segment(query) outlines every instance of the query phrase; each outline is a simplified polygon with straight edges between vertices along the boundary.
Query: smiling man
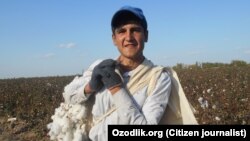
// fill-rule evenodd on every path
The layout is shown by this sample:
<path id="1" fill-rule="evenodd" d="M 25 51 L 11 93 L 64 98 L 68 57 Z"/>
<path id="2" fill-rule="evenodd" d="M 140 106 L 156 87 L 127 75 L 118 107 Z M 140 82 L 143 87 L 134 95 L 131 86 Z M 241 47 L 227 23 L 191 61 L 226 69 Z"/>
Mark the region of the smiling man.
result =
<path id="1" fill-rule="evenodd" d="M 107 140 L 107 132 L 108 130 L 107 125 L 112 124 L 116 124 L 157 125 L 160 121 L 166 108 L 171 90 L 171 78 L 167 72 L 163 71 L 162 67 L 158 67 L 145 57 L 143 53 L 145 44 L 148 40 L 148 35 L 147 22 L 142 10 L 136 7 L 126 6 L 118 10 L 113 16 L 111 21 L 112 35 L 112 39 L 120 54 L 116 59 L 96 60 L 83 75 L 84 85 L 80 87 L 75 93 L 71 94 L 70 99 L 71 103 L 82 103 L 88 100 L 92 95 L 96 98 L 92 109 L 93 125 L 90 130 L 89 135 L 90 139 L 94 141 L 102 141 Z"/>

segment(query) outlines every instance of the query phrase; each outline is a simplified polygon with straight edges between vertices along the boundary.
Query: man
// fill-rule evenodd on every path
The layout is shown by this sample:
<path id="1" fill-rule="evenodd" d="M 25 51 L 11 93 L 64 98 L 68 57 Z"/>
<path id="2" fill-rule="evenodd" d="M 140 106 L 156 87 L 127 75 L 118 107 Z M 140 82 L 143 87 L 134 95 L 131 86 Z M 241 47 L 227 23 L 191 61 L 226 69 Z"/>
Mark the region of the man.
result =
<path id="1" fill-rule="evenodd" d="M 163 71 L 162 67 L 157 67 L 149 60 L 144 56 L 143 51 L 148 38 L 147 22 L 142 10 L 135 7 L 125 6 L 118 10 L 114 15 L 111 22 L 112 32 L 112 39 L 120 54 L 116 59 L 99 60 L 93 63 L 83 74 L 84 81 L 83 86 L 70 96 L 71 103 L 81 103 L 88 100 L 90 96 L 95 96 L 95 101 L 92 110 L 94 124 L 90 130 L 89 135 L 90 139 L 94 141 L 100 141 L 107 140 L 107 125 L 112 124 L 149 124 L 154 125 L 159 124 L 168 103 L 169 96 L 171 91 L 171 78 L 167 72 Z"/>

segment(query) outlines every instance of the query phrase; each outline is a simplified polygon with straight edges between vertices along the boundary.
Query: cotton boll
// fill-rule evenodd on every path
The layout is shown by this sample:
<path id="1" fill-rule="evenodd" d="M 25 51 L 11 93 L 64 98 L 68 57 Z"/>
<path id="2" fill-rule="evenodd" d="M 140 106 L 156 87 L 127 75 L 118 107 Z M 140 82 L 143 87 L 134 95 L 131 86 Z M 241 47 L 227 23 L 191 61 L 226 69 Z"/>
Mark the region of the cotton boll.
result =
<path id="1" fill-rule="evenodd" d="M 78 88 L 83 86 L 83 77 L 80 77 L 76 76 L 73 80 L 73 81 L 69 83 L 69 84 L 65 86 L 63 94 L 64 99 L 66 103 L 69 103 L 70 101 L 70 94 L 74 93 Z"/>
<path id="2" fill-rule="evenodd" d="M 50 123 L 48 125 L 47 123 L 47 128 L 50 129 L 51 129 L 53 125 L 54 124 Z"/>
<path id="3" fill-rule="evenodd" d="M 49 130 L 49 135 L 52 136 L 59 136 L 59 135 L 62 131 L 62 126 L 63 126 L 65 121 L 64 120 L 61 116 L 58 116 L 58 113 L 62 111 L 60 111 L 56 110 L 56 114 L 54 115 L 53 116 L 53 122 L 49 123 L 48 126 L 47 126 L 50 131 Z M 57 108 L 60 109 L 62 108 Z"/>
<path id="4" fill-rule="evenodd" d="M 52 126 L 50 128 L 49 135 L 55 135 L 55 136 L 59 134 L 61 131 L 61 127 L 57 124 L 52 124 L 51 122 Z"/>
<path id="5" fill-rule="evenodd" d="M 85 105 L 79 104 L 70 104 L 70 98 L 71 94 L 76 92 L 79 87 L 80 89 L 83 85 L 83 77 L 75 77 L 74 80 L 65 87 L 63 92 L 64 102 L 60 103 L 60 106 L 55 109 L 55 113 L 51 116 L 52 122 L 47 125 L 47 127 L 49 130 L 48 135 L 50 136 L 50 140 L 63 141 L 84 141 L 88 139 L 87 133 L 85 128 L 86 126 L 84 122 L 85 120 L 86 122 L 87 114 L 87 109 Z"/>
<path id="6" fill-rule="evenodd" d="M 65 133 L 70 129 L 70 122 L 69 121 L 65 116 L 62 121 L 63 121 L 64 125 L 63 123 L 62 130 L 62 132 Z"/>
<path id="7" fill-rule="evenodd" d="M 47 125 L 47 128 L 50 129 L 50 130 L 48 134 L 50 136 L 50 140 L 55 140 L 57 136 L 54 134 L 53 125 L 52 123 L 51 123 Z"/>
<path id="8" fill-rule="evenodd" d="M 82 117 L 86 117 L 85 112 L 85 107 L 82 105 L 75 105 L 61 104 L 60 107 L 62 108 L 57 108 L 56 113 L 57 114 L 53 115 L 53 122 L 48 124 L 48 129 L 50 129 L 49 134 L 52 140 L 56 138 L 57 135 L 57 141 L 61 140 L 65 141 L 70 140 L 70 141 L 76 138 L 83 138 L 83 135 L 87 136 L 84 134 L 85 130 L 81 131 L 82 122 L 79 122 L 84 118 Z M 62 114 L 59 113 L 64 113 L 63 116 L 61 116 Z"/>
<path id="9" fill-rule="evenodd" d="M 75 117 L 77 120 L 81 120 L 81 119 L 86 117 L 83 117 L 87 114 L 86 113 L 84 109 L 80 111 L 79 112 Z"/>
<path id="10" fill-rule="evenodd" d="M 76 115 L 79 111 L 81 106 L 79 105 L 81 104 L 76 104 L 78 105 L 73 105 L 71 109 L 69 109 L 69 115 L 74 116 L 75 116 L 75 113 Z"/>
<path id="11" fill-rule="evenodd" d="M 68 104 L 64 104 L 65 109 L 66 111 L 70 110 L 73 106 L 74 105 Z"/>
<path id="12" fill-rule="evenodd" d="M 72 110 L 69 111 L 72 116 L 71 115 L 71 119 L 75 122 L 78 122 L 82 120 L 84 118 L 86 118 L 86 112 L 85 107 L 79 104 L 76 105 L 75 104 L 73 108 L 72 106 Z"/>
<path id="13" fill-rule="evenodd" d="M 54 115 L 52 115 L 51 118 L 53 120 L 57 117 Z"/>
<path id="14" fill-rule="evenodd" d="M 56 115 L 60 117 L 63 117 L 64 116 L 66 112 L 63 110 L 59 110 L 61 111 L 58 111 Z"/>
<path id="15" fill-rule="evenodd" d="M 55 115 L 61 117 L 63 117 L 65 115 L 66 111 L 64 107 L 65 106 L 61 104 L 61 106 L 55 109 Z"/>
<path id="16" fill-rule="evenodd" d="M 78 113 L 81 109 L 81 105 L 80 104 L 77 104 L 73 105 L 71 109 L 72 113 Z"/>
<path id="17" fill-rule="evenodd" d="M 57 117 L 54 121 L 55 125 L 58 125 L 60 127 L 64 126 L 66 121 L 65 117 Z"/>
<path id="18" fill-rule="evenodd" d="M 79 110 L 79 107 L 77 106 L 75 106 L 69 111 L 72 116 L 71 115 L 71 119 L 75 122 L 77 122 L 77 119 L 75 117 Z"/>
<path id="19" fill-rule="evenodd" d="M 51 140 L 57 139 L 57 141 L 81 141 L 85 139 L 83 138 L 87 139 L 87 134 L 85 128 L 85 124 L 82 122 L 86 116 L 86 108 L 82 105 L 68 105 L 69 109 L 67 110 L 64 109 L 66 108 L 59 108 L 56 111 L 55 115 L 53 115 L 53 122 L 49 123 L 47 126 L 49 130 L 50 130 L 48 134 L 49 134 Z M 63 113 L 64 111 L 64 115 L 62 116 L 60 115 L 63 115 L 59 113 Z M 63 104 L 62 107 L 65 107 L 65 104 Z"/>
<path id="20" fill-rule="evenodd" d="M 78 119 L 82 118 L 86 118 L 87 116 L 87 110 L 85 106 L 80 105 L 80 109 L 76 117 L 78 117 Z"/>

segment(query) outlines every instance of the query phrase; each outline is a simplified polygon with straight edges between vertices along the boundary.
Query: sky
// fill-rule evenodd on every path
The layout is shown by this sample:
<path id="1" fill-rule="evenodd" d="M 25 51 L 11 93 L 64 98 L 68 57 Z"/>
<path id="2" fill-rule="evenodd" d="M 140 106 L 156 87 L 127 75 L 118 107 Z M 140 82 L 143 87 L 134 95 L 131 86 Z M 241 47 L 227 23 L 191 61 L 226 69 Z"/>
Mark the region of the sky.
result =
<path id="1" fill-rule="evenodd" d="M 26 77 L 62 76 L 80 74 L 89 67 L 89 65 L 98 59 L 117 58 L 119 52 L 112 42 L 110 22 L 113 15 L 118 9 L 125 5 L 135 6 L 141 8 L 146 17 L 148 23 L 149 39 L 145 46 L 144 55 L 156 64 L 166 66 L 173 66 L 178 63 L 187 64 L 194 64 L 197 62 L 212 62 L 229 63 L 233 60 L 243 60 L 250 64 L 250 0 L 244 0 L 147 0 L 149 1 L 137 0 L 107 0 L 103 1 L 99 0 L 0 0 L 0 79 Z"/>

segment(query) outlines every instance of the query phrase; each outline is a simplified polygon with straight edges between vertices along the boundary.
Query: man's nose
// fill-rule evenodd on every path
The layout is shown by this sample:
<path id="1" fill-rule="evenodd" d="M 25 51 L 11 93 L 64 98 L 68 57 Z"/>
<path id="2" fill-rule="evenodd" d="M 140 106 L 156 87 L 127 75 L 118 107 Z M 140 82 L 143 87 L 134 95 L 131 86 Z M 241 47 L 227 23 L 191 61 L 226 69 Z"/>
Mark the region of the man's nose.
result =
<path id="1" fill-rule="evenodd" d="M 126 34 L 126 40 L 129 41 L 133 40 L 134 38 L 134 36 L 132 32 L 130 31 L 129 30 Z"/>

